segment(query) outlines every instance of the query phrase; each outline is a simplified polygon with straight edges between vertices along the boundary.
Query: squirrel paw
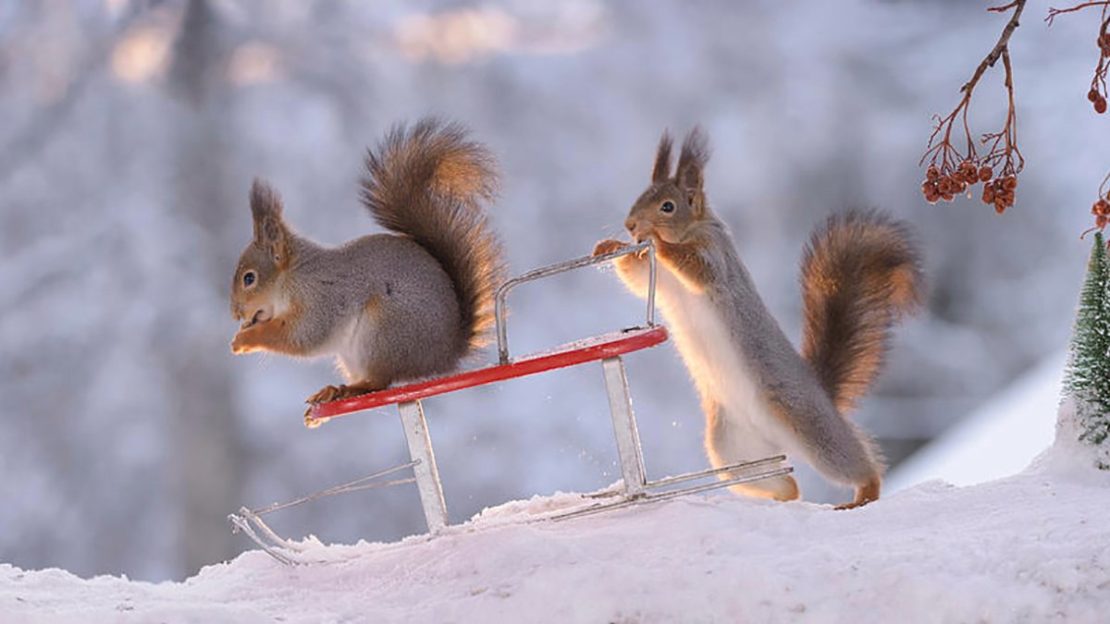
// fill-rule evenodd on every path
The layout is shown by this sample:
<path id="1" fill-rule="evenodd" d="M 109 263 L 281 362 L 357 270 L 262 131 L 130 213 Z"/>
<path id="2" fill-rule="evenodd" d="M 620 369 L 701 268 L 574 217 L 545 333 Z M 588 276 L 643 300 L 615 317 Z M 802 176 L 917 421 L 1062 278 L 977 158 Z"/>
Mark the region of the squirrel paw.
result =
<path id="1" fill-rule="evenodd" d="M 389 384 L 382 384 L 370 382 L 359 382 L 354 384 L 337 386 L 333 385 L 326 386 L 308 398 L 305 402 L 311 405 L 344 399 L 384 389 Z"/>
<path id="2" fill-rule="evenodd" d="M 839 505 L 834 508 L 837 510 L 848 510 L 857 508 L 879 499 L 881 483 L 876 479 L 869 482 L 857 488 L 855 499 L 852 502 Z"/>
<path id="3" fill-rule="evenodd" d="M 597 242 L 591 256 L 595 257 L 605 255 L 619 250 L 629 245 L 630 244 L 614 240 L 610 239 Z"/>
<path id="4" fill-rule="evenodd" d="M 343 393 L 346 386 L 342 386 L 328 385 L 316 392 L 305 401 L 309 404 L 315 404 L 329 402 L 343 397 Z"/>
<path id="5" fill-rule="evenodd" d="M 855 509 L 863 506 L 873 501 L 870 500 L 863 500 L 861 501 L 858 500 L 850 502 L 837 505 L 833 509 L 839 511 Z"/>
<path id="6" fill-rule="evenodd" d="M 264 322 L 256 322 L 241 329 L 234 336 L 230 346 L 233 354 L 241 355 L 259 351 L 272 350 L 275 346 L 284 344 L 286 340 L 283 332 L 285 323 L 278 321 L 266 321 Z"/>
<path id="7" fill-rule="evenodd" d="M 251 344 L 249 342 L 243 331 L 239 331 L 234 337 L 230 345 L 232 353 L 237 355 L 241 355 L 249 353 L 255 350 L 255 347 Z"/>

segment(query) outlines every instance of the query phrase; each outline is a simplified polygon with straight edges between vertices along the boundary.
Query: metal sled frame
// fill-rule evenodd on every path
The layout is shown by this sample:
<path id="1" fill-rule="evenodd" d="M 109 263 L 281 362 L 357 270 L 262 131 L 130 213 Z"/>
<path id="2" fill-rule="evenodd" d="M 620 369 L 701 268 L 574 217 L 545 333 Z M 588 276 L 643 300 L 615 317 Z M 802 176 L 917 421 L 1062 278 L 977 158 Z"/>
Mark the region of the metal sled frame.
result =
<path id="1" fill-rule="evenodd" d="M 595 361 L 601 361 L 622 477 L 619 489 L 587 495 L 599 501 L 547 517 L 558 520 L 789 474 L 793 469 L 785 464 L 783 455 L 648 481 L 622 355 L 658 345 L 669 338 L 665 328 L 655 323 L 656 260 L 653 244 L 646 242 L 595 257 L 584 257 L 530 271 L 503 284 L 496 292 L 495 309 L 499 362 L 494 365 L 313 406 L 305 417 L 306 426 L 315 427 L 337 417 L 396 404 L 412 460 L 364 478 L 286 503 L 255 510 L 244 508 L 229 517 L 236 532 L 242 531 L 283 564 L 299 562 L 301 547 L 281 538 L 262 521 L 260 515 L 333 494 L 415 481 L 429 533 L 435 534 L 449 523 L 446 504 L 421 399 L 476 386 Z M 647 254 L 649 263 L 649 282 L 645 325 L 586 339 L 543 353 L 514 358 L 510 357 L 506 316 L 506 299 L 511 290 L 525 283 L 612 260 L 627 254 Z M 411 466 L 412 478 L 386 481 L 381 478 Z M 728 472 L 728 478 L 690 484 Z"/>

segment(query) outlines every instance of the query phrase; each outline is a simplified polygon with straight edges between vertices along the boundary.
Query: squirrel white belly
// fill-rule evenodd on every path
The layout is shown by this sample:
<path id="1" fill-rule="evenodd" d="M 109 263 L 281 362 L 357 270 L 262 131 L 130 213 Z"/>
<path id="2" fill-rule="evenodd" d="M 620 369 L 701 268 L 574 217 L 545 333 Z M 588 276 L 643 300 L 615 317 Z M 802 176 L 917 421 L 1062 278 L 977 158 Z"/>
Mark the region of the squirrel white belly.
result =
<path id="1" fill-rule="evenodd" d="M 761 300 L 725 226 L 710 210 L 703 189 L 703 170 L 709 155 L 704 135 L 697 129 L 684 140 L 675 175 L 671 175 L 671 140 L 665 133 L 659 145 L 650 186 L 635 203 L 625 224 L 635 242 L 653 239 L 661 267 L 657 282 L 657 297 L 676 344 L 699 393 L 706 418 L 705 446 L 714 467 L 781 453 L 800 455 L 830 480 L 856 487 L 855 499 L 847 507 L 863 505 L 880 497 L 882 462 L 874 440 L 844 416 L 872 384 L 880 369 L 892 325 L 919 304 L 922 294 L 919 253 L 903 225 L 875 212 L 851 212 L 833 217 L 813 235 L 803 259 L 802 276 L 805 317 L 804 345 L 799 355 Z M 786 501 L 801 495 L 792 476 L 782 476 L 734 487 L 742 493 Z M 634 293 L 646 296 L 647 266 L 643 257 L 623 256 L 616 261 L 618 275 Z M 608 239 L 595 246 L 595 254 L 608 253 L 627 244 Z"/>
<path id="2" fill-rule="evenodd" d="M 740 347 L 734 344 L 724 320 L 704 293 L 689 292 L 669 271 L 663 270 L 657 277 L 657 300 L 671 330 L 672 337 L 705 405 L 702 410 L 717 417 L 706 426 L 706 448 L 715 467 L 741 460 L 753 460 L 798 450 L 790 446 L 790 436 L 784 433 L 759 389 Z M 756 487 L 732 486 L 735 491 L 754 496 L 771 497 L 788 500 L 797 496 L 798 492 L 790 478 L 762 479 Z M 719 418 L 718 409 L 732 415 L 727 419 Z"/>

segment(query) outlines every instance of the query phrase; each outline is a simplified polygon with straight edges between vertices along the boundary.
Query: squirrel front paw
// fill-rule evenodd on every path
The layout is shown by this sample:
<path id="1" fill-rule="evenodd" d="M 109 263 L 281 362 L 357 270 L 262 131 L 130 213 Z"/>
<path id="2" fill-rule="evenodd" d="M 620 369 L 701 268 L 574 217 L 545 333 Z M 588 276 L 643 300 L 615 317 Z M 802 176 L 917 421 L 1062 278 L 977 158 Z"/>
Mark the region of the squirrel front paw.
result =
<path id="1" fill-rule="evenodd" d="M 601 256 L 615 252 L 629 245 L 630 244 L 610 239 L 601 241 L 596 244 L 592 254 L 593 257 Z"/>
<path id="2" fill-rule="evenodd" d="M 249 332 L 250 328 L 247 328 L 236 333 L 231 342 L 231 350 L 233 354 L 240 355 L 249 353 L 258 349 L 257 345 L 252 340 Z"/>
<path id="3" fill-rule="evenodd" d="M 288 333 L 289 325 L 284 319 L 273 319 L 265 321 L 256 322 L 244 328 L 240 329 L 231 342 L 231 349 L 233 353 L 238 355 L 261 351 L 268 351 L 298 355 L 302 353 L 292 344 Z"/>

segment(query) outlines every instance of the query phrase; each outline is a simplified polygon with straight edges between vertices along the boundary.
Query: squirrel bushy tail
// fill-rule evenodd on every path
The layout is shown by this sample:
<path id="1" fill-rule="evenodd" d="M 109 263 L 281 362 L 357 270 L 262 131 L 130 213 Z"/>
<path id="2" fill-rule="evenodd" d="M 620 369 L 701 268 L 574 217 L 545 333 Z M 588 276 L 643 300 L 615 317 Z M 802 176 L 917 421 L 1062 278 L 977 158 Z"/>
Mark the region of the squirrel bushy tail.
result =
<path id="1" fill-rule="evenodd" d="M 362 200 L 377 222 L 385 228 L 410 237 L 429 252 L 440 263 L 455 285 L 462 317 L 461 351 L 465 352 L 483 345 L 488 331 L 494 323 L 494 294 L 504 272 L 500 243 L 481 209 L 481 202 L 491 200 L 497 191 L 498 181 L 494 158 L 484 146 L 468 139 L 466 128 L 458 124 L 426 117 L 410 127 L 396 125 L 375 150 L 369 150 L 366 160 L 368 175 L 362 182 Z"/>
<path id="2" fill-rule="evenodd" d="M 831 217 L 825 226 L 814 233 L 804 253 L 802 264 L 804 319 L 803 356 L 810 363 L 841 415 L 851 410 L 870 387 L 880 370 L 893 323 L 920 305 L 923 295 L 920 252 L 903 224 L 875 211 L 853 211 Z"/>

